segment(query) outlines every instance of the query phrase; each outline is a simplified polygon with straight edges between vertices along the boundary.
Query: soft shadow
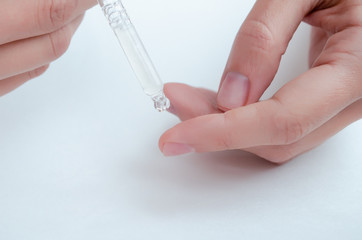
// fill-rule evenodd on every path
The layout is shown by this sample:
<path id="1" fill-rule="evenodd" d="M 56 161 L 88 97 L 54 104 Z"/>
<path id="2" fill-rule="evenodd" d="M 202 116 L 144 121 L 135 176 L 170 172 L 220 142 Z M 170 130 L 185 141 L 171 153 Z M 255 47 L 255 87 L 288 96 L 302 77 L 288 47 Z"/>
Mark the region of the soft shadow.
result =
<path id="1" fill-rule="evenodd" d="M 247 192 L 257 182 L 261 181 L 260 177 L 278 167 L 254 155 L 240 151 L 231 151 L 229 152 L 201 154 L 174 158 L 165 158 L 161 160 L 154 160 L 140 161 L 130 169 L 133 176 L 138 178 L 134 181 L 139 184 L 133 188 L 134 201 L 139 202 L 139 206 L 150 213 L 158 215 L 181 214 L 186 211 L 195 212 L 206 211 L 226 208 L 235 200 L 235 195 L 239 195 L 245 189 Z M 215 198 L 220 200 L 215 202 Z"/>
<path id="2" fill-rule="evenodd" d="M 234 177 L 238 179 L 244 179 L 248 177 L 277 167 L 277 165 L 271 163 L 253 154 L 243 151 L 235 150 L 233 151 L 224 152 L 216 153 L 211 153 L 200 155 L 198 160 L 197 158 L 195 162 L 209 171 L 211 171 L 219 177 L 222 178 L 226 177 L 227 178 Z"/>

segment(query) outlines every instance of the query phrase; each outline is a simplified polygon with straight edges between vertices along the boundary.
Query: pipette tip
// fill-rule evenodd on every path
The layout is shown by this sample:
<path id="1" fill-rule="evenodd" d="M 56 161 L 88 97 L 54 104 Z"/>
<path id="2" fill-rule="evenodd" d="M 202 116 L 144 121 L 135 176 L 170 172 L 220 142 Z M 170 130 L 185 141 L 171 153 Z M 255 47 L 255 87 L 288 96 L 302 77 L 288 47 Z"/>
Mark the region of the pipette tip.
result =
<path id="1" fill-rule="evenodd" d="M 163 91 L 153 96 L 152 99 L 154 101 L 154 105 L 155 109 L 159 111 L 160 112 L 166 111 L 170 106 L 170 102 L 168 98 L 165 95 Z"/>

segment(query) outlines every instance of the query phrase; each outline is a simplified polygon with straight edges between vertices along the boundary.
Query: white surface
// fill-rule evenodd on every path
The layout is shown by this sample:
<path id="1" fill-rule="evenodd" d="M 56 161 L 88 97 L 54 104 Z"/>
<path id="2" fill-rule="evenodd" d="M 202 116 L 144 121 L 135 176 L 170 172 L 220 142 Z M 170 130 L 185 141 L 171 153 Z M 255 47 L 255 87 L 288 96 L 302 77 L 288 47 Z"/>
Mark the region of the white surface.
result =
<path id="1" fill-rule="evenodd" d="M 158 137 L 168 128 L 177 123 L 177 119 L 169 114 L 159 114 L 153 110 L 151 101 L 142 92 L 117 42 L 98 8 L 94 8 L 88 14 L 66 55 L 53 64 L 45 75 L 28 83 L 16 91 L 0 99 L 0 239 L 8 240 L 21 239 L 137 239 L 343 239 L 362 239 L 362 174 L 361 121 L 352 125 L 316 149 L 283 166 L 277 167 L 255 157 L 241 152 L 195 155 L 165 159 L 157 148 Z M 190 0 L 179 1 L 143 0 L 124 1 L 161 75 L 165 80 L 183 82 L 216 89 L 235 34 L 254 1 Z M 308 28 L 304 24 L 291 44 L 273 88 L 305 70 L 308 41 Z"/>

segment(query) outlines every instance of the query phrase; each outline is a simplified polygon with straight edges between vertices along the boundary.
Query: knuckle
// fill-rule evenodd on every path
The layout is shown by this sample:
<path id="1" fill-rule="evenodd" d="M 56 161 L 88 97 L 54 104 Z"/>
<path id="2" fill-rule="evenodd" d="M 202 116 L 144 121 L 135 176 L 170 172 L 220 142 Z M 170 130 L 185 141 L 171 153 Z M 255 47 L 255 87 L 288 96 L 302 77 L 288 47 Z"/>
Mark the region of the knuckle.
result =
<path id="1" fill-rule="evenodd" d="M 304 135 L 304 129 L 301 123 L 297 118 L 293 117 L 289 117 L 289 118 L 282 120 L 281 123 L 280 127 L 281 127 L 283 143 L 286 144 L 290 144 L 295 142 L 302 138 Z"/>
<path id="2" fill-rule="evenodd" d="M 223 134 L 220 140 L 222 142 L 220 143 L 223 147 L 224 145 L 226 149 L 233 149 L 235 148 L 233 142 L 233 135 L 236 133 L 231 129 L 234 129 L 230 126 L 232 126 L 232 122 L 234 118 L 233 113 L 233 111 L 228 111 L 230 112 L 226 112 L 223 116 L 224 124 L 224 129 Z"/>
<path id="3" fill-rule="evenodd" d="M 62 29 L 57 31 L 58 32 L 51 33 L 47 36 L 49 36 L 49 40 L 51 55 L 51 59 L 56 59 L 63 55 L 67 50 L 70 44 L 71 40 L 71 36 L 65 28 Z"/>
<path id="4" fill-rule="evenodd" d="M 53 24 L 53 25 L 64 24 L 68 21 L 70 20 L 77 5 L 77 1 L 75 0 L 51 0 L 50 15 L 50 19 Z"/>
<path id="5" fill-rule="evenodd" d="M 41 6 L 39 15 L 40 15 L 39 19 L 39 23 L 42 29 L 47 30 L 56 29 L 64 25 L 69 21 L 70 21 L 78 4 L 78 0 L 51 0 L 47 1 L 43 1 L 43 5 Z"/>
<path id="6" fill-rule="evenodd" d="M 289 113 L 279 113 L 281 114 L 276 114 L 274 118 L 274 122 L 279 144 L 281 144 L 286 145 L 291 144 L 299 140 L 304 136 L 306 132 L 305 127 L 302 123 L 299 118 Z"/>
<path id="7" fill-rule="evenodd" d="M 275 44 L 273 33 L 267 23 L 264 22 L 259 20 L 252 20 L 247 22 L 241 27 L 240 32 L 240 36 L 250 39 L 250 42 L 253 44 L 254 48 L 261 50 L 268 51 L 274 47 L 274 42 Z"/>

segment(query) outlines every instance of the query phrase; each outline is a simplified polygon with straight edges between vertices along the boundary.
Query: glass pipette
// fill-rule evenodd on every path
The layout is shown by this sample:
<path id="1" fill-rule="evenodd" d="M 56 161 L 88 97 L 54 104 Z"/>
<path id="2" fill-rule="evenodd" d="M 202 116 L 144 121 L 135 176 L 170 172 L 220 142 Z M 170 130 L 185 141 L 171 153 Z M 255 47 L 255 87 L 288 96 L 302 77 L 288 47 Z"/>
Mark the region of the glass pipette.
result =
<path id="1" fill-rule="evenodd" d="M 152 98 L 156 109 L 161 112 L 169 108 L 170 103 L 163 91 L 163 83 L 158 74 L 143 44 L 122 3 L 120 0 L 98 0 L 100 6 L 110 25 L 118 39 L 131 66 L 145 93 Z"/>

